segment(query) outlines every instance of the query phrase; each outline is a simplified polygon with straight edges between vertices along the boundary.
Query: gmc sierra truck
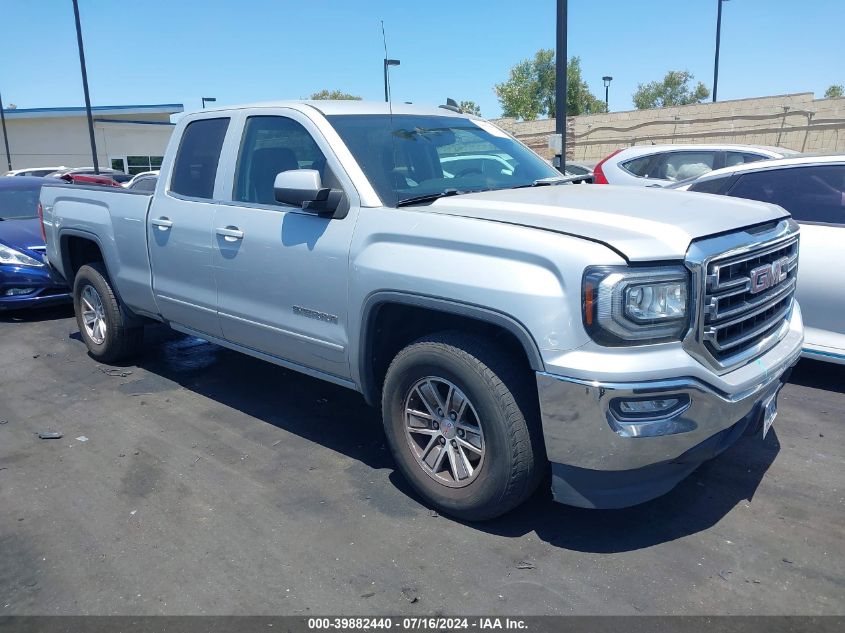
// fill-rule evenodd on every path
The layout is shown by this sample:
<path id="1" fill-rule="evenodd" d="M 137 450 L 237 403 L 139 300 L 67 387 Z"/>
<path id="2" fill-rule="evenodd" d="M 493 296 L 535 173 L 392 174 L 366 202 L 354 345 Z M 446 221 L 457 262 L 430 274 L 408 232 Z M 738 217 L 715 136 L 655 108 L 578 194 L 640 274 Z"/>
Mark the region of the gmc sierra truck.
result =
<path id="1" fill-rule="evenodd" d="M 798 226 L 780 206 L 725 197 L 658 190 L 571 185 L 535 153 L 489 122 L 448 109 L 355 102 L 271 102 L 192 113 L 177 123 L 153 194 L 91 186 L 44 185 L 40 201 L 49 264 L 72 285 L 77 325 L 92 357 L 103 362 L 118 361 L 140 350 L 145 323 L 162 322 L 176 330 L 359 391 L 370 405 L 380 404 L 386 436 L 398 467 L 421 496 L 438 510 L 468 520 L 488 519 L 516 507 L 550 473 L 554 498 L 563 503 L 592 508 L 618 508 L 642 502 L 667 492 L 700 464 L 723 451 L 744 433 L 766 434 L 776 413 L 776 396 L 802 349 L 801 311 L 794 299 L 798 259 Z"/>

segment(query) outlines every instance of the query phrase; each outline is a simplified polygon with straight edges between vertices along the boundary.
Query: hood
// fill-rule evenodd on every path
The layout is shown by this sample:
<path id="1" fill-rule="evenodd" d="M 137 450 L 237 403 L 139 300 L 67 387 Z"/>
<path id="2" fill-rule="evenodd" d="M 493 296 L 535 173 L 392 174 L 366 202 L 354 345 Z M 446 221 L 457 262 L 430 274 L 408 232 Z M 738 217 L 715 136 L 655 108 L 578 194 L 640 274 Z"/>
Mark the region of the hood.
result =
<path id="1" fill-rule="evenodd" d="M 691 242 L 696 239 L 774 220 L 789 215 L 783 208 L 771 204 L 724 196 L 635 187 L 617 187 L 609 185 L 558 185 L 465 194 L 438 199 L 426 209 L 433 212 L 507 223 L 557 232 L 585 238 L 606 244 L 622 254 L 630 261 L 638 261 L 683 259 Z"/>
<path id="2" fill-rule="evenodd" d="M 43 259 L 45 244 L 41 234 L 39 218 L 27 218 L 25 219 L 8 219 L 0 222 L 0 242 L 40 261 Z"/>

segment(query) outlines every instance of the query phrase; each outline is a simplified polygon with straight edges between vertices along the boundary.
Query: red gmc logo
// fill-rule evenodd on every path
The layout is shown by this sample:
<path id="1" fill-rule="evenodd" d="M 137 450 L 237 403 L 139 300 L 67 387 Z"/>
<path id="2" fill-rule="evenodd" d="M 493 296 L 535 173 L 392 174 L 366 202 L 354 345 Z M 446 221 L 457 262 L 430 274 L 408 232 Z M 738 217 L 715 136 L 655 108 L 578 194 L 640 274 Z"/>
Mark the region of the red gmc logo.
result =
<path id="1" fill-rule="evenodd" d="M 787 278 L 789 259 L 788 257 L 783 257 L 773 262 L 757 267 L 751 270 L 750 275 L 750 290 L 751 294 L 756 294 L 773 287 L 779 284 Z"/>

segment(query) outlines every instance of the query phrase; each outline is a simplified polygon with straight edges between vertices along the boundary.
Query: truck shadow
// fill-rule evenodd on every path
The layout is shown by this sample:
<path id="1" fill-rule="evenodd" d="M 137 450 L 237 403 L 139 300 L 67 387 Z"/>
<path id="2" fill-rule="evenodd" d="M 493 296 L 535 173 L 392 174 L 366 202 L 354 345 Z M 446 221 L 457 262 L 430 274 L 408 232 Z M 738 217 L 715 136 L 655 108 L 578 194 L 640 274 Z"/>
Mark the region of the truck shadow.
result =
<path id="1" fill-rule="evenodd" d="M 518 536 L 533 531 L 543 540 L 558 547 L 588 553 L 616 553 L 636 550 L 671 541 L 711 528 L 740 503 L 751 501 L 763 477 L 780 450 L 780 444 L 773 428 L 762 442 L 759 435 L 740 438 L 738 442 L 715 459 L 705 463 L 669 493 L 649 502 L 629 508 L 613 510 L 593 510 L 564 506 L 553 501 L 548 485 L 544 485 L 524 506 L 494 521 L 475 525 L 480 530 L 502 536 Z"/>
<path id="2" fill-rule="evenodd" d="M 145 393 L 171 390 L 174 383 L 230 408 L 353 458 L 374 469 L 390 468 L 392 464 L 378 413 L 366 405 L 358 393 L 195 338 L 181 335 L 159 325 L 145 328 L 145 354 L 125 367 L 129 370 L 135 365 L 153 374 L 138 382 L 137 389 Z"/>
<path id="3" fill-rule="evenodd" d="M 173 389 L 173 382 L 221 404 L 350 457 L 375 470 L 395 468 L 385 440 L 378 411 L 367 406 L 358 393 L 217 346 L 195 338 L 182 336 L 160 327 L 146 328 L 147 352 L 135 364 L 151 373 L 139 386 L 144 392 Z M 465 527 L 504 537 L 518 537 L 533 532 L 553 546 L 584 552 L 609 553 L 635 550 L 670 541 L 708 529 L 743 501 L 750 501 L 764 475 L 781 448 L 773 428 L 764 442 L 759 436 L 744 437 L 716 459 L 705 464 L 668 494 L 642 505 L 620 510 L 588 510 L 559 505 L 552 500 L 547 481 L 525 505 L 495 520 L 482 523 L 467 523 Z M 396 469 L 388 477 L 399 492 L 425 505 Z"/>

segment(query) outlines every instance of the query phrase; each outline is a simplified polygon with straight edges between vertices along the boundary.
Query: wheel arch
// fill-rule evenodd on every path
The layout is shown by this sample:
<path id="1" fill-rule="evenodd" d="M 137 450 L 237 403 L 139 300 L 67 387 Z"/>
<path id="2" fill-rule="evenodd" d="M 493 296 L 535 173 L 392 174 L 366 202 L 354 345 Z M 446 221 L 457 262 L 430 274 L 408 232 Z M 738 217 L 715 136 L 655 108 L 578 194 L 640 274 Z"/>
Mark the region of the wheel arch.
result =
<path id="1" fill-rule="evenodd" d="M 128 323 L 139 325 L 144 323 L 145 321 L 126 307 L 116 283 L 115 278 L 105 255 L 105 250 L 101 241 L 96 234 L 77 229 L 64 229 L 59 234 L 60 251 L 62 260 L 62 271 L 69 286 L 73 289 L 75 276 L 82 266 L 93 263 L 101 263 L 105 270 L 108 282 L 119 303 L 120 309 Z"/>
<path id="2" fill-rule="evenodd" d="M 544 364 L 536 342 L 523 324 L 507 314 L 481 306 L 424 295 L 394 291 L 372 293 L 363 304 L 357 360 L 358 379 L 360 390 L 368 404 L 375 405 L 380 399 L 380 393 L 387 367 L 395 354 L 403 347 L 421 336 L 446 329 L 464 330 L 502 337 L 505 344 L 521 355 L 527 367 L 534 371 L 544 371 Z M 381 336 L 384 327 L 399 323 L 398 331 L 390 331 Z"/>

